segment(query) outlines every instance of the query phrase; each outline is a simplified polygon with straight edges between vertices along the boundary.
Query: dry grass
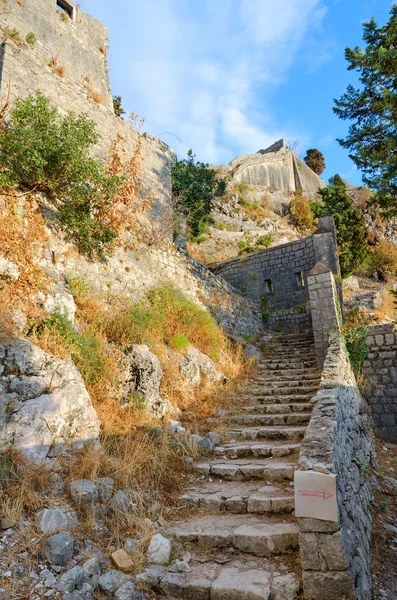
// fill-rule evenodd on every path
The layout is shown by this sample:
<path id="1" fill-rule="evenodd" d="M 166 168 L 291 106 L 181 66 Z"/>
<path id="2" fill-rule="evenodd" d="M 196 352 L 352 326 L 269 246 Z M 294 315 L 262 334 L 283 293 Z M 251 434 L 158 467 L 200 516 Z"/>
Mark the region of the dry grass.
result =
<path id="1" fill-rule="evenodd" d="M 393 320 L 396 318 L 396 307 L 395 302 L 396 300 L 387 288 L 381 291 L 381 304 L 374 313 L 375 318 L 379 320 L 385 320 L 385 316 L 386 317 Z"/>
<path id="2" fill-rule="evenodd" d="M 107 102 L 107 100 L 104 94 L 103 94 L 98 90 L 93 87 L 87 88 L 87 92 L 88 96 L 98 104 L 100 104 L 106 106 Z"/>
<path id="3" fill-rule="evenodd" d="M 308 198 L 300 191 L 295 192 L 294 197 L 290 204 L 289 209 L 294 223 L 298 230 L 303 233 L 312 230 L 313 226 L 313 216 L 312 212 L 310 208 L 310 202 Z"/>

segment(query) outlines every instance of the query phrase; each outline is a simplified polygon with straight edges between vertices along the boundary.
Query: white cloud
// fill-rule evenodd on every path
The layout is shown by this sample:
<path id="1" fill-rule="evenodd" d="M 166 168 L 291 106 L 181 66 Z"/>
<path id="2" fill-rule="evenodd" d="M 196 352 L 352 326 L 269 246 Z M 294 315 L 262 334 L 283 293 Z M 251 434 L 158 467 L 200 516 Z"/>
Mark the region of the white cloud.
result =
<path id="1" fill-rule="evenodd" d="M 164 135 L 163 139 L 172 145 L 181 156 L 191 146 L 201 159 L 214 163 L 228 162 L 237 154 L 256 151 L 281 137 L 303 139 L 304 133 L 280 128 L 266 107 L 278 85 L 283 82 L 294 61 L 297 52 L 309 31 L 320 27 L 325 14 L 322 0 L 252 0 L 207 0 L 194 4 L 186 0 L 152 0 L 148 2 L 132 1 L 123 17 L 130 26 L 129 55 L 123 59 L 129 62 L 128 81 L 124 86 L 124 99 L 132 109 L 146 118 L 147 129 L 156 135 L 164 131 L 172 132 L 183 140 L 180 145 L 174 138 Z"/>

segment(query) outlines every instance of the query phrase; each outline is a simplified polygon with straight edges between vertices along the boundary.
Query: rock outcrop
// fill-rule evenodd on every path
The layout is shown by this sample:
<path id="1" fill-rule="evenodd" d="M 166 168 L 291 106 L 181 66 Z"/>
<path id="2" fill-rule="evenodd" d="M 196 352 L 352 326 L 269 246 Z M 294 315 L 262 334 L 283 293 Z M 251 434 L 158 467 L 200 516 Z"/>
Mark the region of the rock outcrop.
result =
<path id="1" fill-rule="evenodd" d="M 40 461 L 70 447 L 80 447 L 86 444 L 98 445 L 98 438 L 100 430 L 100 422 L 80 374 L 72 360 L 61 360 L 50 356 L 41 349 L 28 341 L 19 340 L 0 345 L 0 450 L 14 446 L 32 461 Z"/>

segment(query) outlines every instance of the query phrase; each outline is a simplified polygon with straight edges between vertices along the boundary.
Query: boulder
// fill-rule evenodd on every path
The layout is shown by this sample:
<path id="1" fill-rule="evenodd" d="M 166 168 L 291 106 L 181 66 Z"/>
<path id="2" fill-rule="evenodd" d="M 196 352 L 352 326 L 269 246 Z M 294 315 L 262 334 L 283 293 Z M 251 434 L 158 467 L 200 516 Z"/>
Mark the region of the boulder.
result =
<path id="1" fill-rule="evenodd" d="M 158 533 L 151 538 L 147 552 L 147 558 L 150 563 L 154 564 L 165 565 L 169 562 L 171 553 L 171 545 L 170 541 Z"/>
<path id="2" fill-rule="evenodd" d="M 81 447 L 86 444 L 97 446 L 100 430 L 100 422 L 80 374 L 72 360 L 61 360 L 50 356 L 37 346 L 27 341 L 15 340 L 0 345 L 0 385 L 3 391 L 0 401 L 0 451 L 13 446 L 30 460 L 39 462 L 50 456 L 56 455 L 61 451 L 74 446 Z"/>
<path id="3" fill-rule="evenodd" d="M 352 291 L 358 291 L 360 288 L 359 280 L 354 276 L 350 276 L 343 280 L 343 289 L 346 289 Z"/>
<path id="4" fill-rule="evenodd" d="M 20 271 L 16 264 L 8 260 L 1 256 L 0 257 L 0 278 L 7 279 L 11 281 L 17 281 L 20 276 Z"/>
<path id="5" fill-rule="evenodd" d="M 74 544 L 73 538 L 67 533 L 59 533 L 46 539 L 44 539 L 41 544 L 41 549 L 43 554 L 49 563 L 53 565 L 62 566 L 68 563 L 73 558 Z"/>
<path id="6" fill-rule="evenodd" d="M 211 383 L 217 383 L 224 377 L 222 373 L 217 370 L 214 362 L 206 355 L 190 344 L 188 347 L 186 355 L 180 357 L 180 370 L 184 377 L 187 385 L 192 388 L 198 387 L 203 381 L 207 380 Z"/>
<path id="7" fill-rule="evenodd" d="M 92 481 L 84 479 L 76 480 L 70 483 L 69 487 L 70 495 L 73 501 L 77 505 L 88 504 L 92 504 L 98 500 L 98 491 L 96 485 Z"/>
<path id="8" fill-rule="evenodd" d="M 158 417 L 173 411 L 172 406 L 168 400 L 160 398 L 160 382 L 163 374 L 160 362 L 157 356 L 150 351 L 147 345 L 141 344 L 133 344 L 127 353 L 128 373 L 126 380 L 127 395 L 131 395 L 134 391 L 142 396 L 146 410 L 153 415 Z"/>
<path id="9" fill-rule="evenodd" d="M 35 523 L 38 530 L 45 535 L 53 535 L 60 532 L 68 529 L 69 525 L 69 520 L 66 515 L 62 510 L 56 509 L 44 509 L 36 515 Z"/>

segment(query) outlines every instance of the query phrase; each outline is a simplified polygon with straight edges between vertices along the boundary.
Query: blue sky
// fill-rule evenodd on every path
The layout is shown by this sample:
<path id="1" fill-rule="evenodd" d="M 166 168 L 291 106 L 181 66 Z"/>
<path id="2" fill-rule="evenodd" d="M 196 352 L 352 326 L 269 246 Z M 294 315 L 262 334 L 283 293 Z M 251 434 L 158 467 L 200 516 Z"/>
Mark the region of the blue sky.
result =
<path id="1" fill-rule="evenodd" d="M 113 94 L 121 95 L 126 111 L 133 111 L 146 119 L 144 130 L 160 137 L 174 148 L 181 159 L 191 147 L 200 160 L 214 164 L 225 164 L 240 154 L 255 152 L 280 138 L 301 141 L 297 153 L 303 157 L 307 148 L 318 147 L 325 156 L 327 168 L 323 175 L 325 179 L 338 172 L 351 183 L 360 184 L 362 178 L 345 152 L 335 140 L 346 135 L 348 124 L 338 119 L 332 112 L 333 98 L 339 98 L 349 82 L 355 83 L 355 74 L 347 71 L 344 56 L 344 47 L 360 45 L 362 40 L 362 22 L 374 15 L 380 24 L 386 23 L 392 2 L 388 0 L 198 0 L 86 0 L 83 9 L 108 25 L 110 42 L 109 63 Z"/>

